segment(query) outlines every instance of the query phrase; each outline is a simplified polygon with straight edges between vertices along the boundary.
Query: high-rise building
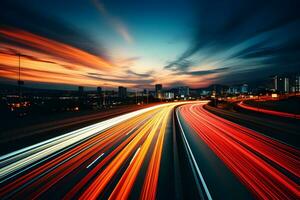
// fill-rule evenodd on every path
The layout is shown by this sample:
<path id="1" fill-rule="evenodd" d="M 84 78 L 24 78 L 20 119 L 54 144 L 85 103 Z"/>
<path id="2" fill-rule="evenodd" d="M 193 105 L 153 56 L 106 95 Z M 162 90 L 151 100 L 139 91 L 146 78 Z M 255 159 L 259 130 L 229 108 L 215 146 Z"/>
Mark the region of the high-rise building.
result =
<path id="1" fill-rule="evenodd" d="M 278 89 L 278 76 L 275 76 L 271 79 L 273 79 L 273 84 L 272 89 L 275 91 L 279 90 Z"/>
<path id="2" fill-rule="evenodd" d="M 240 86 L 240 93 L 244 94 L 247 93 L 248 93 L 248 85 L 246 84 L 244 84 Z"/>
<path id="3" fill-rule="evenodd" d="M 127 97 L 127 88 L 122 86 L 119 86 L 118 91 L 118 97 L 123 99 Z"/>
<path id="4" fill-rule="evenodd" d="M 79 94 L 82 94 L 84 91 L 84 87 L 83 86 L 79 86 L 78 89 Z"/>
<path id="5" fill-rule="evenodd" d="M 289 91 L 289 78 L 287 77 L 280 77 L 276 76 L 276 79 L 273 81 L 275 81 L 274 84 L 276 87 L 274 89 L 279 92 L 286 93 L 290 92 Z M 277 90 L 276 88 L 277 86 Z"/>
<path id="6" fill-rule="evenodd" d="M 297 77 L 296 75 L 295 82 L 295 90 L 298 92 L 300 92 L 300 75 L 298 75 Z"/>
<path id="7" fill-rule="evenodd" d="M 285 93 L 289 93 L 289 88 L 290 90 L 289 83 L 289 78 L 285 77 L 284 80 L 284 91 Z"/>
<path id="8" fill-rule="evenodd" d="M 97 93 L 100 94 L 102 93 L 102 88 L 101 87 L 97 87 Z"/>
<path id="9" fill-rule="evenodd" d="M 162 97 L 162 91 L 163 93 L 162 88 L 162 84 L 156 84 L 155 87 L 155 94 L 156 98 L 157 98 L 161 99 Z"/>

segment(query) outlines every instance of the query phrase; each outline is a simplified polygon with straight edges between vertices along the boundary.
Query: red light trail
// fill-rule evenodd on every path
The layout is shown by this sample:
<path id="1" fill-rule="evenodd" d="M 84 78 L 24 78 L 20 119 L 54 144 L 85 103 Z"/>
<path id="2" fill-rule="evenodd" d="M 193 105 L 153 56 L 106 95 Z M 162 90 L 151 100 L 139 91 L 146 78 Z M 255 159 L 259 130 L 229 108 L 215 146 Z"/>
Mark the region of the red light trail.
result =
<path id="1" fill-rule="evenodd" d="M 179 108 L 180 114 L 184 118 L 185 122 L 193 128 L 201 138 L 241 181 L 260 199 L 296 199 L 300 197 L 299 186 L 294 180 L 299 180 L 300 174 L 299 165 L 300 167 L 300 152 L 299 150 L 246 128 L 214 115 L 210 113 L 203 108 L 203 104 L 193 105 L 185 105 Z"/>
<path id="2" fill-rule="evenodd" d="M 241 102 L 237 104 L 239 106 L 245 109 L 253 111 L 260 112 L 266 114 L 268 114 L 282 117 L 286 117 L 291 118 L 300 119 L 300 115 L 299 114 L 295 114 L 283 112 L 271 110 L 255 107 L 247 105 L 242 101 Z"/>

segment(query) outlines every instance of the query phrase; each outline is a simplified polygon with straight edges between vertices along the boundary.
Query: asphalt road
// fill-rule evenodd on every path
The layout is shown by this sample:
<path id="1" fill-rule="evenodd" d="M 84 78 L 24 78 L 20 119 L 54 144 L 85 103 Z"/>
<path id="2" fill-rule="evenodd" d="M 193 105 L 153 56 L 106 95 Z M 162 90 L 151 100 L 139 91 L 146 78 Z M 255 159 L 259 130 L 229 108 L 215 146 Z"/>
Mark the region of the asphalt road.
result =
<path id="1" fill-rule="evenodd" d="M 299 198 L 300 152 L 298 149 L 267 136 L 217 116 L 204 109 L 204 104 L 191 104 L 181 106 L 178 110 L 179 119 L 183 125 L 182 134 L 187 138 L 187 144 L 190 144 L 190 148 L 194 155 L 196 163 L 198 164 L 204 180 L 206 181 L 212 197 L 218 199 L 246 199 L 251 197 L 243 187 L 252 193 L 254 197 L 262 199 L 295 199 Z M 226 173 L 228 169 L 232 173 Z M 235 177 L 230 176 L 234 173 Z"/>
<path id="2" fill-rule="evenodd" d="M 218 117 L 203 109 L 204 103 L 170 103 L 143 109 L 97 123 L 4 155 L 0 157 L 0 199 L 7 199 L 140 199 L 239 199 L 270 198 L 291 199 L 300 194 L 297 188 L 299 184 L 299 164 L 300 153 L 297 149 L 256 132 Z"/>

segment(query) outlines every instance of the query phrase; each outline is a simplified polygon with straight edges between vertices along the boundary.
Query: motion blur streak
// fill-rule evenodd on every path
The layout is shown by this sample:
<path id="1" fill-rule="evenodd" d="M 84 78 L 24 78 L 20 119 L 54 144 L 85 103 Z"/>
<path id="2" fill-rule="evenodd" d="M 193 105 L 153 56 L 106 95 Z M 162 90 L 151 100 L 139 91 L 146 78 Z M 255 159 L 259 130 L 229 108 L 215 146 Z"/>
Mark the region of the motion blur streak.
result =
<path id="1" fill-rule="evenodd" d="M 0 164 L 1 168 L 0 173 L 0 183 L 1 183 L 13 177 L 19 173 L 16 173 L 11 176 L 8 175 L 25 168 L 27 170 L 34 166 L 34 163 L 42 159 L 46 160 L 53 154 L 59 151 L 66 150 L 65 148 L 67 148 L 75 144 L 80 143 L 85 140 L 99 133 L 104 130 L 127 120 L 131 118 L 155 109 L 160 107 L 163 105 L 159 105 L 133 112 L 117 117 L 83 128 L 48 140 L 14 152 L 4 155 L 0 157 Z"/>
<path id="2" fill-rule="evenodd" d="M 159 133 L 158 138 L 164 134 L 166 125 L 165 125 L 171 112 L 176 104 L 171 105 L 160 109 L 159 111 L 155 116 L 139 129 L 137 130 L 138 134 L 132 140 L 115 158 L 105 169 L 93 182 L 85 191 L 81 197 L 81 199 L 94 199 L 98 197 L 103 191 L 103 190 L 115 175 L 120 168 L 128 160 L 130 155 L 134 154 L 135 150 L 141 146 L 137 154 L 133 156 L 132 160 L 124 173 L 110 196 L 110 199 L 126 199 L 130 194 L 133 185 L 135 181 L 146 156 L 149 151 L 150 146 L 153 141 L 160 143 L 162 139 L 154 140 L 156 134 Z M 153 184 L 155 188 L 157 184 L 157 177 Z M 151 179 L 151 175 L 147 174 L 146 179 Z M 156 160 L 157 164 L 161 163 L 157 160 Z M 154 150 L 154 154 L 156 154 L 156 150 Z M 155 192 L 153 195 L 155 196 Z"/>
<path id="3" fill-rule="evenodd" d="M 264 109 L 260 108 L 247 105 L 242 101 L 239 103 L 238 104 L 239 106 L 245 109 L 254 111 L 259 112 L 266 114 L 274 115 L 282 117 L 286 117 L 291 118 L 300 119 L 300 115 L 299 114 L 295 114 L 283 112 L 271 110 Z"/>
<path id="4" fill-rule="evenodd" d="M 299 186 L 294 180 L 299 180 L 300 152 L 299 150 L 284 144 L 253 131 L 214 115 L 210 113 L 203 108 L 203 104 L 196 104 L 192 105 L 185 105 L 179 108 L 179 112 L 187 124 L 192 127 L 201 138 L 241 181 L 260 199 L 298 199 L 300 195 Z"/>
<path id="5" fill-rule="evenodd" d="M 159 171 L 162 153 L 164 137 L 168 119 L 165 118 L 169 115 L 167 115 L 163 120 L 160 130 L 156 145 L 155 146 L 154 152 L 152 155 L 145 180 L 141 196 L 141 199 L 155 199 L 156 195 L 157 186 Z M 170 110 L 166 112 L 166 113 L 170 112 Z"/>
<path id="6" fill-rule="evenodd" d="M 107 120 L 63 135 L 37 144 L 5 155 L 1 157 L 1 172 L 0 195 L 1 199 L 16 199 L 24 197 L 31 199 L 45 198 L 51 190 L 58 188 L 66 190 L 55 197 L 68 199 L 72 198 L 91 199 L 95 199 L 107 195 L 112 199 L 128 198 L 131 194 L 132 189 L 136 182 L 137 177 L 141 175 L 141 166 L 149 166 L 148 170 L 144 178 L 144 184 L 141 188 L 141 197 L 147 199 L 155 199 L 160 163 L 167 123 L 170 122 L 169 118 L 175 106 L 182 104 L 180 103 L 172 103 L 168 104 L 163 104 L 140 110 Z M 63 184 L 66 180 L 69 184 Z"/>

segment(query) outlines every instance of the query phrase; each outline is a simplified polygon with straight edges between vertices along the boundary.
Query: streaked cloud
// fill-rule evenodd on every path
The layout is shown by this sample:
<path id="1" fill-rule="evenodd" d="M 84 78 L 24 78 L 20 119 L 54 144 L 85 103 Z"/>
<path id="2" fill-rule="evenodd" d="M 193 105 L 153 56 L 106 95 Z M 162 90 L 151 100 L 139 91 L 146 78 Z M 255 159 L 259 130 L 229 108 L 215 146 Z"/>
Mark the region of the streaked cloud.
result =
<path id="1" fill-rule="evenodd" d="M 107 21 L 109 25 L 113 27 L 118 34 L 128 43 L 130 44 L 134 41 L 132 36 L 130 34 L 128 29 L 121 20 L 116 17 L 112 15 L 108 11 L 105 7 L 103 3 L 99 0 L 92 0 L 92 1 L 96 8 L 100 13 Z"/>
<path id="2" fill-rule="evenodd" d="M 0 28 L 0 77 L 11 79 L 18 79 L 18 55 L 21 54 L 21 76 L 22 80 L 49 83 L 75 85 L 94 86 L 105 85 L 115 87 L 120 85 L 124 85 L 131 88 L 140 82 L 140 77 L 138 74 L 132 75 L 125 67 L 122 71 L 120 67 L 105 59 L 69 45 L 36 35 L 20 29 L 4 28 Z M 149 84 L 153 81 L 148 79 L 141 82 Z"/>

